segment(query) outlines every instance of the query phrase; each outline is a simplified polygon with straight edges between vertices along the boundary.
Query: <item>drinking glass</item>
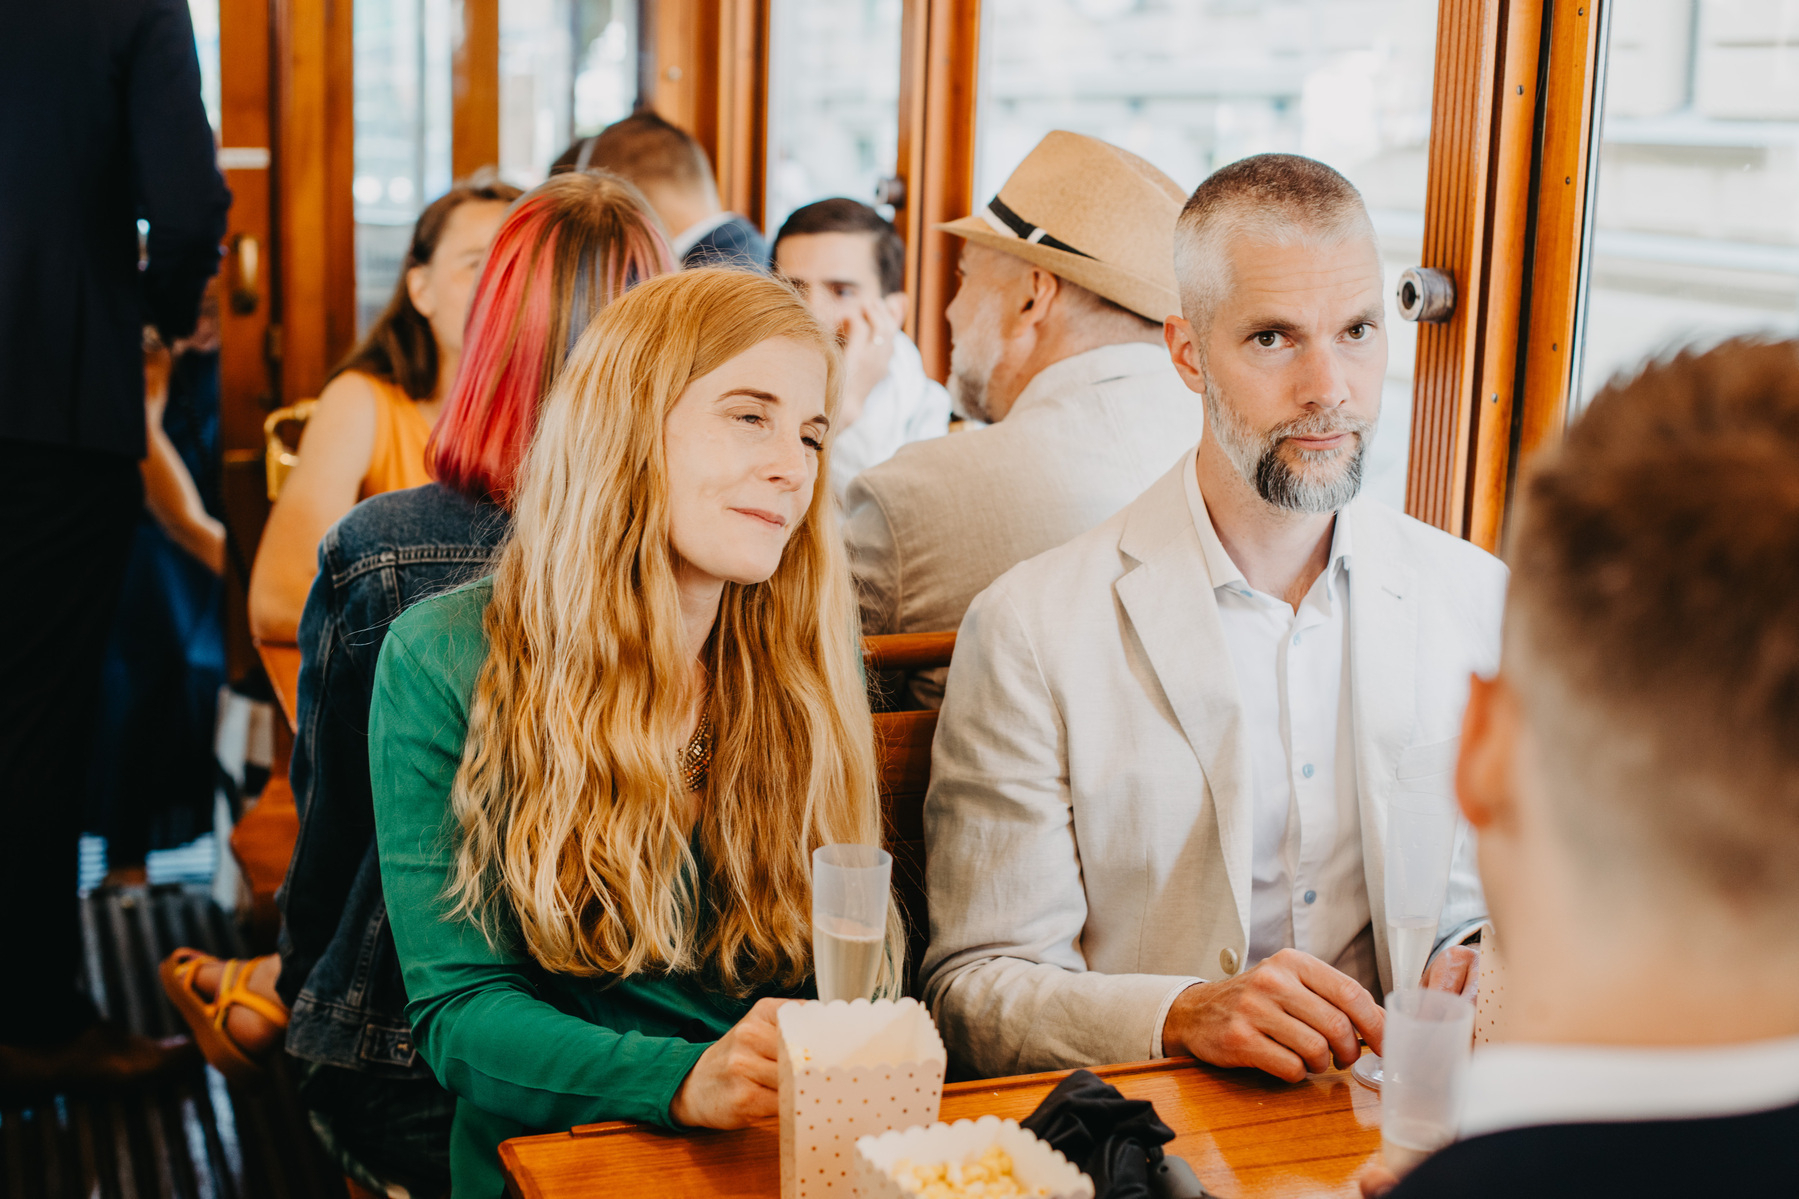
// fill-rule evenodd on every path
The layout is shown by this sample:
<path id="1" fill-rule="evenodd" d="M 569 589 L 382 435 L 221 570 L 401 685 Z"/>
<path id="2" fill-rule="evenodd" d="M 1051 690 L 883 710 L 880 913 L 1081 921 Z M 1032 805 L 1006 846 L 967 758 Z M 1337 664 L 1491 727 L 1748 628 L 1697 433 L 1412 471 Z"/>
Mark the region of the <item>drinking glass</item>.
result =
<path id="1" fill-rule="evenodd" d="M 1457 819 L 1456 803 L 1450 796 L 1417 791 L 1399 791 L 1389 798 L 1384 883 L 1388 951 L 1395 991 L 1418 986 L 1435 941 L 1453 856 Z M 1378 1090 L 1382 1082 L 1381 1058 L 1366 1054 L 1353 1068 L 1355 1078 Z"/>
<path id="2" fill-rule="evenodd" d="M 1381 1092 L 1383 1157 L 1387 1168 L 1400 1176 L 1455 1138 L 1472 1044 L 1474 1004 L 1456 994 L 1408 987 L 1387 996 L 1383 1072 L 1386 1080 Z"/>
<path id="3" fill-rule="evenodd" d="M 820 1000 L 872 999 L 885 955 L 885 934 L 892 862 L 891 854 L 873 845 L 838 844 L 818 847 L 813 854 L 813 937 L 816 986 Z"/>

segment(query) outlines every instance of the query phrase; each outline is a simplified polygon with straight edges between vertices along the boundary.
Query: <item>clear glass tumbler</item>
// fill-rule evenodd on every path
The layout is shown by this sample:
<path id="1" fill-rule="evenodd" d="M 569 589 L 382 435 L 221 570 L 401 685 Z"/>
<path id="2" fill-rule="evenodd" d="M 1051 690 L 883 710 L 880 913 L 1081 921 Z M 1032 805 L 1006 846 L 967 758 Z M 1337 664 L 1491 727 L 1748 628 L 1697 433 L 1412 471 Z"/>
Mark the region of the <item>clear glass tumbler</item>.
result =
<path id="1" fill-rule="evenodd" d="M 874 845 L 839 844 L 818 847 L 813 853 L 813 934 L 815 973 L 818 995 L 821 1000 L 872 999 L 886 953 L 885 934 L 893 857 Z"/>
<path id="2" fill-rule="evenodd" d="M 1413 987 L 1394 992 L 1387 997 L 1383 1053 L 1384 1083 L 1381 1090 L 1383 1156 L 1387 1168 L 1400 1175 L 1456 1138 L 1473 1035 L 1474 1005 L 1460 995 Z"/>

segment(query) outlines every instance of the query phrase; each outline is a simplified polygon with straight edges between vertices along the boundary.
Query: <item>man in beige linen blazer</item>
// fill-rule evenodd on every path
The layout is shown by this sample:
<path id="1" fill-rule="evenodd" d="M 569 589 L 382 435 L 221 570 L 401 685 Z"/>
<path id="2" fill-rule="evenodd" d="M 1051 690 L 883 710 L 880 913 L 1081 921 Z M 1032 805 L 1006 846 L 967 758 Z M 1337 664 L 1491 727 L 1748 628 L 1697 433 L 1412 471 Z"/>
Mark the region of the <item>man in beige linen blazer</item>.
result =
<path id="1" fill-rule="evenodd" d="M 1011 569 L 969 606 L 949 674 L 925 815 L 932 940 L 921 971 L 925 996 L 958 1063 L 987 1076 L 1191 1053 L 1221 1065 L 1256 1065 L 1289 1080 L 1355 1058 L 1358 1034 L 1377 1047 L 1383 1019 L 1373 997 L 1393 985 L 1383 909 L 1387 804 L 1402 790 L 1449 798 L 1470 674 L 1496 666 L 1505 568 L 1478 548 L 1355 494 L 1386 364 L 1378 256 L 1359 196 L 1330 169 L 1288 155 L 1227 167 L 1201 188 L 1218 270 L 1169 330 L 1183 378 L 1208 397 L 1205 440 L 1128 507 L 1086 534 Z M 1466 833 L 1459 836 L 1437 941 L 1448 947 L 1486 915 Z M 1459 989 L 1474 955 L 1455 948 L 1433 962 L 1427 982 Z M 1289 194 L 1280 184 L 1310 187 L 1266 228 L 1218 218 L 1243 209 L 1267 214 Z"/>
<path id="2" fill-rule="evenodd" d="M 846 496 L 846 539 L 861 598 L 863 633 L 954 630 L 972 597 L 1012 565 L 1089 529 L 1133 499 L 1199 435 L 1204 407 L 1181 383 L 1161 345 L 1160 322 L 1179 307 L 1167 254 L 1182 197 L 1179 187 L 1148 162 L 1094 139 L 1057 131 L 1043 140 L 981 213 L 941 227 L 965 239 L 960 289 L 948 312 L 954 340 L 951 389 L 962 411 L 991 424 L 908 445 L 852 482 Z M 941 699 L 941 670 L 911 680 L 911 701 L 934 708 Z"/>

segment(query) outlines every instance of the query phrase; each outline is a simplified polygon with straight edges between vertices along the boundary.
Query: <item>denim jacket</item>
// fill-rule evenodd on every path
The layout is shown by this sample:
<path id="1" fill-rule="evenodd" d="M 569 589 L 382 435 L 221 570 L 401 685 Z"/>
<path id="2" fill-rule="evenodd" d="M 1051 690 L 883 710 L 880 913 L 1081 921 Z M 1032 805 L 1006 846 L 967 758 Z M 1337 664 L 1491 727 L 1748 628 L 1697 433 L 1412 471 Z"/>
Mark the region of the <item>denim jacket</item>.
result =
<path id="1" fill-rule="evenodd" d="M 389 1077 L 433 1077 L 417 1052 L 405 1012 L 406 996 L 381 888 L 371 797 L 367 727 L 375 667 L 388 626 L 408 605 L 487 574 L 491 557 L 510 524 L 505 510 L 434 484 L 375 496 L 356 506 L 326 534 L 319 549 L 319 569 L 305 606 L 299 630 L 302 665 L 298 688 L 298 726 L 289 771 L 300 819 L 299 837 L 279 899 L 282 913 L 280 994 L 292 1011 L 286 1050 L 303 1059 Z"/>

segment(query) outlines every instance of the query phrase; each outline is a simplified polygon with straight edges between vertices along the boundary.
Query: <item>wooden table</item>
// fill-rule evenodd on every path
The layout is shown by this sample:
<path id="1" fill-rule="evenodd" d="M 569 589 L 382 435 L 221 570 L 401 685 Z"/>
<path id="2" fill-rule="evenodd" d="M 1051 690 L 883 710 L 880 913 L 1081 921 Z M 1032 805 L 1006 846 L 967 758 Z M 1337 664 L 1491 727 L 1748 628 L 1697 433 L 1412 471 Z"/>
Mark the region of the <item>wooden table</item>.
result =
<path id="1" fill-rule="evenodd" d="M 1149 1099 L 1178 1135 L 1168 1150 L 1190 1162 L 1206 1187 L 1226 1199 L 1248 1199 L 1253 1196 L 1356 1196 L 1355 1174 L 1379 1152 L 1379 1097 L 1336 1070 L 1293 1086 L 1250 1070 L 1219 1070 L 1182 1058 L 1095 1069 L 1128 1097 Z M 582 1126 L 565 1133 L 515 1138 L 499 1149 L 513 1199 L 659 1194 L 705 1197 L 780 1195 L 778 1122 L 771 1119 L 735 1132 L 668 1132 L 624 1121 Z M 991 1113 L 1020 1119 L 1028 1115 L 1065 1072 L 946 1085 L 940 1115 L 945 1122 Z"/>

